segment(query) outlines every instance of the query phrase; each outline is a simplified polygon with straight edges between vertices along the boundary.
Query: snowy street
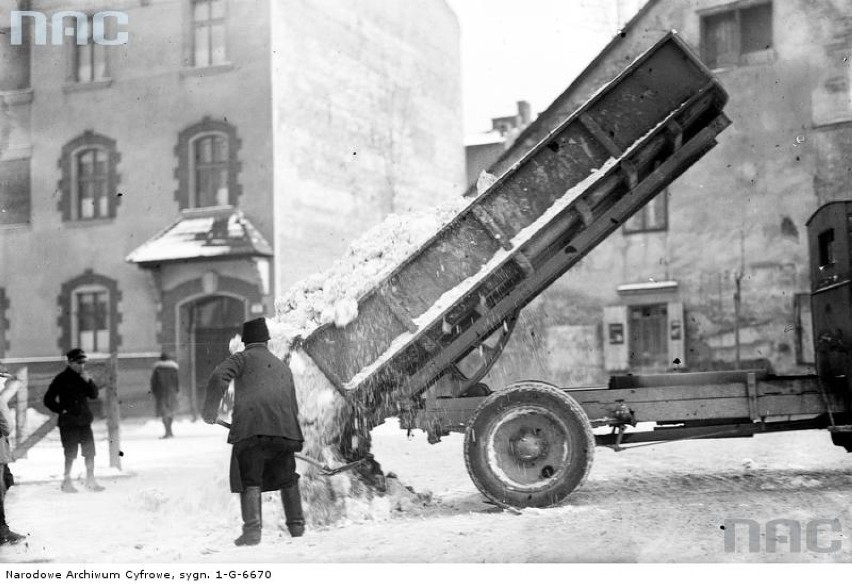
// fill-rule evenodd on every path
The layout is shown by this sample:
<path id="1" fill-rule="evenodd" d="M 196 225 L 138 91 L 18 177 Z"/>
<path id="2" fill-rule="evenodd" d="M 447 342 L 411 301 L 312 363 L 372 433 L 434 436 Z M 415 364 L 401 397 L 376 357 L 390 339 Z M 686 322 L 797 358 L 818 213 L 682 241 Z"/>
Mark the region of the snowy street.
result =
<path id="1" fill-rule="evenodd" d="M 19 484 L 8 493 L 7 514 L 11 527 L 30 536 L 25 544 L 0 548 L 2 562 L 124 563 L 367 562 L 702 562 L 759 561 L 852 562 L 852 455 L 832 445 L 827 432 L 813 431 L 770 434 L 748 439 L 714 440 L 645 447 L 619 453 L 598 447 L 593 468 L 586 482 L 562 507 L 507 513 L 485 503 L 466 474 L 462 450 L 463 436 L 454 434 L 431 446 L 420 432 L 409 439 L 393 420 L 374 430 L 374 453 L 384 468 L 421 493 L 432 492 L 432 503 L 392 511 L 390 515 L 311 530 L 302 539 L 292 540 L 283 528 L 280 502 L 271 494 L 265 495 L 263 542 L 255 548 L 236 548 L 232 543 L 240 528 L 238 497 L 229 493 L 224 475 L 229 455 L 224 429 L 180 419 L 175 425 L 175 440 L 158 440 L 163 428 L 157 420 L 124 420 L 122 427 L 123 471 L 109 469 L 104 421 L 96 422 L 97 475 L 106 492 L 60 493 L 61 451 L 57 434 L 52 434 L 12 467 Z M 802 535 L 802 553 L 791 553 L 782 536 L 768 545 L 763 528 L 759 552 L 748 552 L 745 530 L 738 532 L 737 553 L 725 553 L 723 524 L 733 519 L 755 520 L 762 526 L 773 519 L 791 519 L 804 527 L 812 520 L 840 520 L 841 531 L 821 530 L 819 543 L 825 550 L 837 541 L 841 549 L 829 553 L 807 548 Z M 80 459 L 73 474 L 84 473 Z"/>

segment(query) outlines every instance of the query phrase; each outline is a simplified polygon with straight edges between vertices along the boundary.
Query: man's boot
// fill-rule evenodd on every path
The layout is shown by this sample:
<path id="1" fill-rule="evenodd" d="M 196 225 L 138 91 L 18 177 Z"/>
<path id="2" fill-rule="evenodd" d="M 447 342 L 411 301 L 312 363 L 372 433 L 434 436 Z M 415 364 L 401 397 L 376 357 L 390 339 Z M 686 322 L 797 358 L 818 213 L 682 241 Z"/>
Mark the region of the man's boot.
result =
<path id="1" fill-rule="evenodd" d="M 291 486 L 283 488 L 280 491 L 282 501 L 285 513 L 287 527 L 292 537 L 301 537 L 305 531 L 305 520 L 302 508 L 301 497 L 298 482 Z"/>
<path id="2" fill-rule="evenodd" d="M 9 544 L 14 544 L 19 542 L 26 538 L 26 536 L 13 532 L 4 522 L 0 527 L 0 545 Z"/>
<path id="3" fill-rule="evenodd" d="M 247 487 L 240 495 L 241 512 L 243 521 L 242 535 L 233 542 L 238 546 L 249 545 L 256 545 L 260 543 L 261 539 L 262 515 L 262 496 L 260 487 Z"/>

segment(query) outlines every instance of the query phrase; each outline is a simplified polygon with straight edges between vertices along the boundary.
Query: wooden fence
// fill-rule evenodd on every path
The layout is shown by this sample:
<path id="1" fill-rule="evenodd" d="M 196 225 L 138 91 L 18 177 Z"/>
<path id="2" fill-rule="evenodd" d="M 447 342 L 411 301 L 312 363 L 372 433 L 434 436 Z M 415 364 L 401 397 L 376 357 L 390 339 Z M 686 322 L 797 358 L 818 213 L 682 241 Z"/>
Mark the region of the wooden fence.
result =
<path id="1" fill-rule="evenodd" d="M 14 399 L 15 425 L 15 434 L 12 441 L 14 459 L 25 458 L 28 450 L 47 436 L 57 426 L 57 416 L 51 413 L 50 418 L 27 435 L 27 412 L 31 405 L 41 398 L 55 374 L 43 374 L 31 375 L 28 367 L 25 366 L 11 372 L 12 378 L 0 377 L 0 383 L 5 382 L 0 388 L 0 398 L 11 404 Z M 120 410 L 117 390 L 118 384 L 118 362 L 117 355 L 113 354 L 109 358 L 97 360 L 92 358 L 87 364 L 87 369 L 100 390 L 100 394 L 104 399 L 104 413 L 107 424 L 110 466 L 121 470 L 120 423 Z"/>

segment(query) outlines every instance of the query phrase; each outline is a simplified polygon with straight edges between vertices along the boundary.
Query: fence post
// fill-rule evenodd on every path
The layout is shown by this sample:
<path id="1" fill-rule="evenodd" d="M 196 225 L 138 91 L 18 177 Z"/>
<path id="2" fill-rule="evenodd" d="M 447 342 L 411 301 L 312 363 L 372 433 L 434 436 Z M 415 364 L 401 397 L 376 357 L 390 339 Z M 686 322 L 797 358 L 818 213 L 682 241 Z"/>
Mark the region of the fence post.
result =
<path id="1" fill-rule="evenodd" d="M 120 416 L 118 394 L 118 358 L 117 353 L 112 353 L 107 363 L 107 383 L 105 401 L 106 401 L 107 427 L 108 433 L 110 466 L 121 471 L 120 425 Z"/>
<path id="2" fill-rule="evenodd" d="M 15 439 L 15 446 L 21 444 L 26 437 L 28 401 L 28 366 L 23 366 L 15 374 L 17 378 L 18 386 L 16 394 L 16 409 L 15 414 L 16 418 Z M 26 458 L 26 453 L 21 457 Z"/>

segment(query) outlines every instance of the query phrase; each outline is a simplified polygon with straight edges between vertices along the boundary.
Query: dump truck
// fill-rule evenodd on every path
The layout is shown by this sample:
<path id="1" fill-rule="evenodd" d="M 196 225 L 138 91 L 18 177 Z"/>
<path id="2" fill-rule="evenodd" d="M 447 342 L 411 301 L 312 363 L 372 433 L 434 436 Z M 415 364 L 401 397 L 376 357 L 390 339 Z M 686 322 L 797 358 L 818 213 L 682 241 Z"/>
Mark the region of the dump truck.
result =
<path id="1" fill-rule="evenodd" d="M 360 427 L 369 429 L 396 415 L 404 428 L 421 428 L 437 439 L 450 431 L 465 432 L 464 456 L 470 476 L 483 495 L 498 504 L 511 507 L 550 506 L 562 502 L 588 475 L 596 445 L 621 449 L 627 443 L 755 435 L 762 432 L 828 427 L 836 443 L 850 449 L 850 388 L 847 382 L 852 321 L 846 217 L 852 217 L 852 207 L 819 209 L 809 223 L 820 256 L 812 272 L 814 321 L 820 355 L 816 376 L 774 376 L 758 370 L 612 377 L 607 388 L 562 388 L 543 380 L 518 382 L 494 392 L 481 381 L 499 358 L 514 329 L 520 311 L 717 144 L 715 139 L 731 122 L 722 111 L 729 97 L 718 81 L 676 32 L 669 32 L 579 108 L 372 289 L 360 297 L 358 316 L 342 329 L 330 324 L 318 328 L 303 340 L 303 348 L 338 391 L 357 407 Z M 626 430 L 640 422 L 655 422 L 654 431 Z M 610 434 L 594 434 L 593 427 L 610 426 Z"/>

